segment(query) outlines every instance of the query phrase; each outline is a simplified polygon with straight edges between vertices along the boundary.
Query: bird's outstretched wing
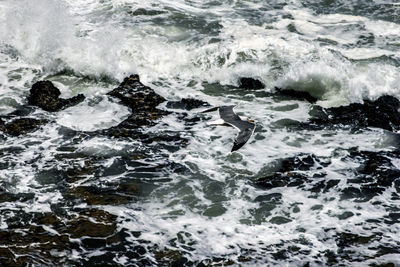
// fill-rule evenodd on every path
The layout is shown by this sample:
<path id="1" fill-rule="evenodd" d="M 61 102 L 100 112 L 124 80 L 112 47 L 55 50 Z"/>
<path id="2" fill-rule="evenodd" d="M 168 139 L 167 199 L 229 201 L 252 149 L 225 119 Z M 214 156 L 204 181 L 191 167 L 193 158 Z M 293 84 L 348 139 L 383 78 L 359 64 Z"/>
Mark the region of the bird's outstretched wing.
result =
<path id="1" fill-rule="evenodd" d="M 242 121 L 240 117 L 233 111 L 234 105 L 229 105 L 231 106 L 220 106 L 219 109 L 219 114 L 221 118 L 222 119 L 227 123 L 231 125 L 240 130 L 236 124 L 238 123 L 236 122 L 240 122 Z"/>
<path id="2" fill-rule="evenodd" d="M 235 151 L 239 149 L 249 140 L 255 129 L 255 124 L 248 121 L 243 120 L 233 111 L 234 105 L 227 106 L 219 106 L 210 108 L 201 112 L 205 113 L 219 110 L 219 114 L 223 122 L 227 125 L 235 127 L 239 132 L 234 141 L 234 144 L 231 152 Z"/>
<path id="3" fill-rule="evenodd" d="M 239 132 L 234 141 L 234 144 L 232 148 L 231 152 L 233 152 L 239 149 L 245 144 L 246 144 L 252 135 L 255 129 L 255 124 L 249 122 L 243 121 L 241 121 L 241 128 L 242 128 Z"/>
<path id="4" fill-rule="evenodd" d="M 200 113 L 206 113 L 218 110 L 220 108 L 218 105 L 217 107 L 213 107 L 205 110 Z"/>

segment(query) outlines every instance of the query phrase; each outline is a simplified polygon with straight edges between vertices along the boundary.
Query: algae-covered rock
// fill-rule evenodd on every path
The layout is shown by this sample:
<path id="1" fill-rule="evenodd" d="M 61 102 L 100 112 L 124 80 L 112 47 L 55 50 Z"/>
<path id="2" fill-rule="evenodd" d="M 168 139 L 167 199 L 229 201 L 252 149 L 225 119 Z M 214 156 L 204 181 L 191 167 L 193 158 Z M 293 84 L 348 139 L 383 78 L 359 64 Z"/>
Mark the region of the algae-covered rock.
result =
<path id="1" fill-rule="evenodd" d="M 68 99 L 64 99 L 59 97 L 61 93 L 59 89 L 55 87 L 51 81 L 39 81 L 34 84 L 30 90 L 30 94 L 28 97 L 28 104 L 39 107 L 44 110 L 54 112 L 77 104 L 81 102 L 85 99 L 85 96 L 81 94 Z"/>
<path id="2" fill-rule="evenodd" d="M 103 132 L 115 137 L 129 137 L 133 136 L 136 137 L 140 133 L 130 130 L 137 129 L 144 126 L 150 126 L 155 124 L 155 121 L 165 115 L 169 114 L 169 112 L 158 109 L 157 106 L 166 100 L 149 87 L 144 85 L 141 83 L 138 75 L 132 75 L 124 79 L 124 80 L 119 86 L 108 93 L 107 94 L 120 100 L 122 104 L 128 106 L 131 110 L 132 114 L 117 126 L 113 127 Z"/>
<path id="3" fill-rule="evenodd" d="M 4 122 L 0 125 L 0 130 L 12 136 L 19 136 L 36 130 L 42 125 L 48 122 L 47 120 L 30 118 L 17 118 L 11 120 L 7 122 L 2 121 Z"/>
<path id="4" fill-rule="evenodd" d="M 120 99 L 123 104 L 131 108 L 133 113 L 135 113 L 138 111 L 147 111 L 156 110 L 156 107 L 161 103 L 165 101 L 164 97 L 157 94 L 154 90 L 147 86 L 143 85 L 140 81 L 139 75 L 132 75 L 124 79 L 124 80 L 119 86 L 107 94 L 111 96 Z"/>
<path id="5" fill-rule="evenodd" d="M 197 99 L 188 98 L 184 98 L 179 101 L 170 101 L 167 103 L 167 107 L 169 108 L 178 109 L 190 110 L 203 107 L 207 107 L 211 105 L 210 104 L 204 101 Z"/>

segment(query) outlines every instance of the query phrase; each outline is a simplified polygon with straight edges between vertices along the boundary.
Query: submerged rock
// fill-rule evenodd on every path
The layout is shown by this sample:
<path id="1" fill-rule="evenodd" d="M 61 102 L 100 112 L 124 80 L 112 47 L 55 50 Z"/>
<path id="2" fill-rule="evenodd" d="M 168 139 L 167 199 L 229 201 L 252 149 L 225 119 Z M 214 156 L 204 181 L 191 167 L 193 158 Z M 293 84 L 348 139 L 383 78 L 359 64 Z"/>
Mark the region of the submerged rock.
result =
<path id="1" fill-rule="evenodd" d="M 106 94 L 119 99 L 120 99 L 121 103 L 129 107 L 132 113 L 128 118 L 115 127 L 112 127 L 110 132 L 119 136 L 130 135 L 131 133 L 130 129 L 136 129 L 143 126 L 149 126 L 154 124 L 154 121 L 169 113 L 165 111 L 158 109 L 157 106 L 166 100 L 149 87 L 144 85 L 141 83 L 138 75 L 132 75 L 124 79 L 124 80 L 119 86 Z"/>
<path id="2" fill-rule="evenodd" d="M 239 88 L 256 90 L 259 89 L 264 89 L 265 87 L 265 86 L 260 80 L 252 78 L 247 77 L 243 77 L 239 79 Z"/>
<path id="3" fill-rule="evenodd" d="M 386 190 L 394 186 L 398 193 L 400 192 L 400 188 L 398 183 L 400 180 L 400 170 L 393 164 L 391 159 L 400 157 L 400 151 L 386 152 L 382 151 L 378 152 L 366 151 L 360 151 L 357 149 L 352 149 L 347 157 L 342 160 L 356 161 L 360 164 L 358 168 L 354 170 L 354 178 L 348 179 L 347 186 L 341 191 L 341 199 L 355 199 L 356 201 L 363 202 L 368 201 L 374 197 L 381 194 Z"/>
<path id="4" fill-rule="evenodd" d="M 155 111 L 157 106 L 161 103 L 165 101 L 165 98 L 157 94 L 154 90 L 147 86 L 143 85 L 140 81 L 139 75 L 132 75 L 124 79 L 124 80 L 119 86 L 107 94 L 114 97 L 120 99 L 123 104 L 131 108 L 133 113 L 140 111 Z"/>
<path id="5" fill-rule="evenodd" d="M 179 101 L 169 101 L 167 104 L 167 108 L 177 109 L 181 109 L 190 110 L 202 107 L 208 107 L 211 105 L 210 104 L 204 101 L 196 99 L 188 98 L 184 98 Z"/>
<path id="6" fill-rule="evenodd" d="M 10 135 L 15 136 L 19 136 L 36 130 L 42 125 L 48 122 L 47 120 L 38 119 L 30 118 L 20 118 L 14 119 L 8 122 L 6 122 L 2 119 L 0 117 L 0 130 Z"/>
<path id="7" fill-rule="evenodd" d="M 97 243 L 104 247 L 107 240 L 118 233 L 116 222 L 117 217 L 103 210 L 92 208 L 94 209 L 74 210 L 74 215 L 68 216 L 58 210 L 52 210 L 52 212 L 34 212 L 16 211 L 15 216 L 5 219 L 9 228 L 0 230 L 0 244 L 4 249 L 0 248 L 0 266 L 67 266 L 73 266 L 77 265 L 76 260 L 70 257 L 72 252 L 81 250 L 83 246 L 87 250 L 98 250 Z M 92 240 L 98 241 L 95 245 L 90 246 Z"/>
<path id="8" fill-rule="evenodd" d="M 204 101 L 196 99 L 188 98 L 184 98 L 179 101 L 169 101 L 166 106 L 167 108 L 181 110 L 185 110 L 189 111 L 193 109 L 203 108 L 203 110 L 207 107 L 208 107 L 212 106 L 210 104 Z M 202 119 L 196 113 L 192 113 L 181 111 L 177 111 L 173 114 L 175 114 L 177 119 L 181 121 L 184 121 L 186 128 L 187 129 L 189 130 L 191 126 L 192 126 L 198 123 Z"/>
<path id="9" fill-rule="evenodd" d="M 37 130 L 40 126 L 49 122 L 48 120 L 29 117 L 35 110 L 32 106 L 41 107 L 44 110 L 54 112 L 77 104 L 81 102 L 86 98 L 81 94 L 68 99 L 64 99 L 59 97 L 61 93 L 59 89 L 54 86 L 52 82 L 48 81 L 39 81 L 33 84 L 28 97 L 28 104 L 31 106 L 25 105 L 20 107 L 16 110 L 0 118 L 0 131 L 13 136 L 19 136 Z"/>
<path id="10" fill-rule="evenodd" d="M 275 88 L 275 95 L 279 96 L 283 96 L 289 98 L 299 100 L 305 100 L 311 103 L 315 103 L 318 99 L 315 97 L 314 97 L 309 93 L 304 91 L 300 91 L 291 89 L 284 89 L 276 87 Z"/>
<path id="11" fill-rule="evenodd" d="M 392 131 L 400 128 L 400 113 L 398 110 L 400 107 L 400 101 L 395 97 L 386 95 L 381 97 L 374 101 L 369 100 L 365 100 L 364 103 L 353 103 L 347 106 L 344 106 L 325 109 L 321 107 L 316 106 L 312 112 L 313 118 L 309 121 L 314 124 L 325 125 L 335 125 L 340 124 L 347 125 L 351 125 L 359 127 L 376 127 Z"/>
<path id="12" fill-rule="evenodd" d="M 77 104 L 81 102 L 85 99 L 85 96 L 81 94 L 68 99 L 64 99 L 59 97 L 61 93 L 59 89 L 55 87 L 51 81 L 39 81 L 34 84 L 30 90 L 30 94 L 28 97 L 28 104 L 36 106 L 41 108 L 44 110 L 54 112 Z"/>
<path id="13" fill-rule="evenodd" d="M 296 186 L 301 186 L 310 179 L 309 175 L 305 174 L 303 171 L 318 170 L 329 165 L 331 161 L 327 160 L 320 159 L 313 155 L 301 155 L 284 159 L 278 162 L 276 171 L 272 173 L 258 179 L 255 183 L 258 186 L 269 189 L 271 188 L 289 186 L 289 187 Z M 326 175 L 317 173 L 313 175 L 320 177 Z"/>

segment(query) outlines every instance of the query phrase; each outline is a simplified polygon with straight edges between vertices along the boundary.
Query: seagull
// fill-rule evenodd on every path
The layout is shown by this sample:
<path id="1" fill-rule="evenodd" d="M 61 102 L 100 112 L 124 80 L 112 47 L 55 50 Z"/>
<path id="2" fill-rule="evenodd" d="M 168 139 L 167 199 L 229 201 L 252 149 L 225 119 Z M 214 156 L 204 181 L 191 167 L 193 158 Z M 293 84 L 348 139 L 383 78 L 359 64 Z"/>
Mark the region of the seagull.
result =
<path id="1" fill-rule="evenodd" d="M 231 126 L 235 128 L 240 131 L 235 138 L 231 153 L 241 148 L 250 138 L 254 132 L 255 128 L 254 120 L 249 119 L 247 118 L 244 120 L 240 117 L 233 111 L 234 105 L 230 105 L 228 106 L 223 106 L 213 107 L 209 109 L 203 111 L 200 113 L 205 113 L 219 110 L 219 114 L 221 119 L 208 124 L 211 125 L 218 125 Z"/>

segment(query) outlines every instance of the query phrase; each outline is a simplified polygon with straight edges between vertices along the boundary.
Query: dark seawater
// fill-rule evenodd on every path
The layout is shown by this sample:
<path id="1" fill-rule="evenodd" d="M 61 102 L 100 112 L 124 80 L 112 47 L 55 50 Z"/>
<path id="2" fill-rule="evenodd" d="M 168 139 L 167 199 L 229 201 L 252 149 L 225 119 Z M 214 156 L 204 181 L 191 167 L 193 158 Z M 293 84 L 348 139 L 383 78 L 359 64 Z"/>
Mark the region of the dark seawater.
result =
<path id="1" fill-rule="evenodd" d="M 398 111 L 396 100 L 400 98 L 400 2 L 383 0 L 367 1 L 279 1 L 225 1 L 174 0 L 170 1 L 102 0 L 2 0 L 0 7 L 0 266 L 400 266 L 400 163 Z M 237 152 L 230 153 L 236 132 L 233 128 L 209 126 L 210 121 L 218 118 L 217 113 L 201 114 L 203 106 L 190 109 L 182 98 L 201 100 L 212 105 L 235 105 L 239 115 L 252 117 L 256 123 L 255 133 L 248 143 Z M 150 114 L 151 122 L 144 120 L 140 112 L 107 94 L 131 74 L 139 74 L 141 82 L 166 99 Z M 39 80 L 51 80 L 65 99 L 81 94 L 85 95 L 85 101 L 59 111 L 51 112 L 27 105 L 30 87 Z M 239 88 L 240 77 L 256 78 L 265 85 L 264 89 Z M 29 123 L 30 130 L 18 136 L 12 135 L 21 121 Z"/>

